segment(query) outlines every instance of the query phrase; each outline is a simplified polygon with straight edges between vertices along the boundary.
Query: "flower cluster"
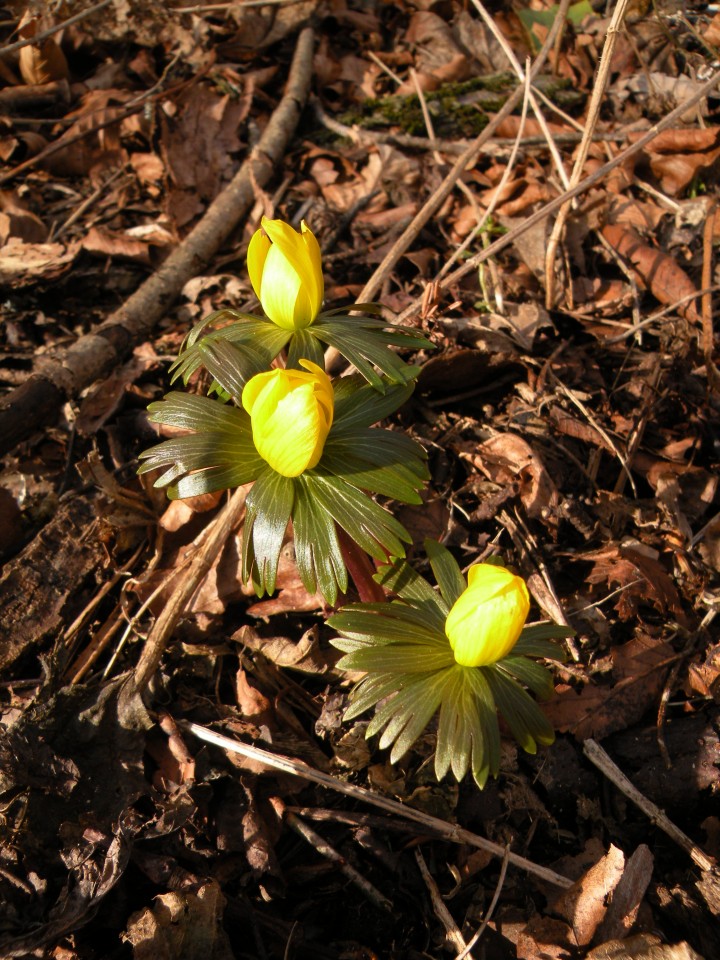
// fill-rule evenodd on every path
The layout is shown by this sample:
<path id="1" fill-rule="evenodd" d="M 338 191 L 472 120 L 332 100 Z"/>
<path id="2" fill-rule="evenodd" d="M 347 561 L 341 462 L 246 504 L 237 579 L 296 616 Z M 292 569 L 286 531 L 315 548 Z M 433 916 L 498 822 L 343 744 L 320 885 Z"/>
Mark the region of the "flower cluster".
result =
<path id="1" fill-rule="evenodd" d="M 254 482 L 247 499 L 241 575 L 261 594 L 275 590 L 279 554 L 291 520 L 298 571 L 308 592 L 319 590 L 331 605 L 348 588 L 347 569 L 337 529 L 343 530 L 359 548 L 380 561 L 404 554 L 404 545 L 412 538 L 394 516 L 374 499 L 375 495 L 417 505 L 427 474 L 424 449 L 404 434 L 375 427 L 411 396 L 416 370 L 387 348 L 392 344 L 417 347 L 427 342 L 420 334 L 392 329 L 384 321 L 321 311 L 324 289 L 319 244 L 304 222 L 299 233 L 283 222 L 264 220 L 248 246 L 249 277 L 267 317 L 225 312 L 201 323 L 190 335 L 175 366 L 175 378 L 187 379 L 202 366 L 212 378 L 211 397 L 175 392 L 149 407 L 151 421 L 187 431 L 143 452 L 141 471 L 162 470 L 154 485 L 167 487 L 170 497 L 186 497 Z M 333 382 L 324 370 L 323 344 L 337 347 L 360 372 Z"/>
<path id="2" fill-rule="evenodd" d="M 538 746 L 553 743 L 554 731 L 525 686 L 539 697 L 548 697 L 554 689 L 549 671 L 529 657 L 563 659 L 562 652 L 551 640 L 570 635 L 572 631 L 547 623 L 524 626 L 530 603 L 524 581 L 502 566 L 484 562 L 470 567 L 468 586 L 450 552 L 436 542 L 426 540 L 425 547 L 439 587 L 439 593 L 407 564 L 399 562 L 381 568 L 377 579 L 399 597 L 391 603 L 350 604 L 327 621 L 340 635 L 331 642 L 346 654 L 339 662 L 339 668 L 366 673 L 353 691 L 345 717 L 350 720 L 374 706 L 377 710 L 365 733 L 369 737 L 381 732 L 380 748 L 391 747 L 390 762 L 399 761 L 438 713 L 434 774 L 441 780 L 451 769 L 458 781 L 469 771 L 482 789 L 489 775 L 497 776 L 500 764 L 499 712 L 524 750 L 534 754 Z"/>
<path id="3" fill-rule="evenodd" d="M 366 674 L 352 693 L 347 719 L 375 707 L 367 736 L 381 732 L 380 747 L 392 746 L 391 761 L 399 760 L 438 713 L 435 770 L 439 779 L 450 770 L 459 779 L 470 769 L 478 785 L 499 771 L 500 743 L 498 711 L 526 751 L 551 742 L 554 733 L 527 688 L 540 697 L 553 688 L 549 672 L 529 657 L 557 657 L 557 648 L 548 641 L 568 634 L 552 623 L 525 627 L 531 601 L 524 580 L 492 561 L 471 566 L 467 584 L 449 552 L 430 540 L 424 544 L 440 589 L 438 593 L 403 560 L 410 534 L 377 497 L 418 505 L 428 476 L 423 447 L 403 433 L 376 426 L 411 397 L 417 371 L 390 347 L 413 349 L 429 345 L 421 334 L 385 323 L 376 304 L 354 304 L 349 308 L 323 311 L 324 284 L 319 243 L 304 221 L 298 231 L 282 221 L 264 219 L 248 247 L 248 275 L 265 315 L 259 316 L 227 310 L 210 315 L 189 334 L 172 372 L 185 383 L 202 368 L 212 381 L 207 396 L 175 390 L 148 408 L 152 422 L 173 428 L 174 435 L 143 453 L 140 472 L 159 471 L 155 484 L 180 498 L 249 484 L 242 544 L 242 576 L 259 595 L 275 590 L 279 555 L 291 524 L 298 572 L 308 592 L 319 591 L 332 606 L 348 588 L 347 550 L 367 553 L 381 565 L 375 579 L 398 598 L 390 602 L 347 605 L 327 621 L 339 635 L 332 642 L 345 653 L 338 667 Z M 324 369 L 325 348 L 334 347 L 358 372 L 333 381 Z"/>

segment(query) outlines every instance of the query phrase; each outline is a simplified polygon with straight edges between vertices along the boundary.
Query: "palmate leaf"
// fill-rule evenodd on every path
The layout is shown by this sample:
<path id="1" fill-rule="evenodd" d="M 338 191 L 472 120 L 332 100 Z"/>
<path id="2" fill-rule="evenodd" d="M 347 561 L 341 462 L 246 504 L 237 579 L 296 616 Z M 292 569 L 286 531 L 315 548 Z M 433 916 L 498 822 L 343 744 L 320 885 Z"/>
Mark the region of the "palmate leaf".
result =
<path id="1" fill-rule="evenodd" d="M 206 362 L 202 346 L 226 342 L 234 343 L 242 350 L 248 347 L 263 357 L 262 369 L 266 369 L 285 346 L 290 338 L 291 331 L 282 329 L 267 319 L 231 310 L 224 310 L 209 315 L 194 327 L 188 336 L 181 352 L 171 369 L 173 373 L 173 380 L 180 378 L 186 383 L 194 372 Z M 227 323 L 223 327 L 216 328 L 219 323 Z"/>
<path id="2" fill-rule="evenodd" d="M 322 346 L 311 332 L 312 327 L 294 332 L 289 340 L 286 367 L 300 369 L 299 360 L 304 359 L 314 362 L 324 370 L 324 351 Z"/>
<path id="3" fill-rule="evenodd" d="M 548 641 L 562 639 L 574 636 L 575 632 L 572 628 L 551 622 L 532 624 L 525 627 L 513 650 L 513 654 L 525 656 L 534 656 L 564 662 L 566 658 L 565 650 L 557 644 Z"/>
<path id="4" fill-rule="evenodd" d="M 305 588 L 312 594 L 318 587 L 329 604 L 336 604 L 338 592 L 346 592 L 348 583 L 347 573 L 334 521 L 316 502 L 305 478 L 301 476 L 295 480 L 296 497 L 293 518 L 296 564 Z"/>
<path id="5" fill-rule="evenodd" d="M 551 673 L 544 666 L 524 656 L 511 655 L 506 657 L 497 665 L 497 669 L 501 670 L 531 689 L 536 696 L 542 699 L 548 699 L 553 695 L 554 685 Z"/>
<path id="6" fill-rule="evenodd" d="M 536 703 L 520 685 L 501 671 L 490 668 L 479 668 L 487 680 L 494 700 L 498 709 L 507 723 L 513 735 L 525 751 L 532 754 L 536 753 L 538 743 L 548 745 L 554 741 L 555 735 L 553 728 Z"/>
<path id="7" fill-rule="evenodd" d="M 155 422 L 198 432 L 166 440 L 139 455 L 145 461 L 139 469 L 140 474 L 156 469 L 168 469 L 155 482 L 156 487 L 168 486 L 168 493 L 171 499 L 196 495 L 234 487 L 253 481 L 263 469 L 264 463 L 255 450 L 251 437 L 249 419 L 244 411 L 213 399 L 180 393 L 170 393 L 165 400 L 150 405 L 150 419 Z"/>
<path id="8" fill-rule="evenodd" d="M 395 643 L 388 645 L 377 645 L 357 650 L 341 659 L 347 664 L 341 668 L 380 673 L 410 674 L 435 671 L 454 665 L 452 653 L 446 645 L 446 649 L 419 644 L 406 644 Z"/>
<path id="9" fill-rule="evenodd" d="M 391 744 L 399 732 L 415 714 L 420 713 L 427 718 L 417 734 L 420 734 L 440 705 L 444 683 L 442 674 L 434 673 L 404 677 L 401 686 L 395 695 L 382 703 L 367 727 L 366 736 L 371 737 L 383 730 L 379 746 L 383 749 Z M 383 728 L 394 721 L 388 730 Z M 412 740 L 406 748 L 412 745 Z"/>
<path id="10" fill-rule="evenodd" d="M 413 609 L 401 603 L 378 603 L 374 604 L 351 604 L 329 618 L 327 624 L 343 635 L 339 638 L 334 638 L 333 643 L 338 649 L 349 652 L 359 649 L 381 647 L 387 644 L 404 643 L 423 645 L 447 651 L 452 656 L 445 634 L 429 623 L 425 612 Z"/>
<path id="11" fill-rule="evenodd" d="M 359 428 L 337 439 L 331 435 L 326 443 L 321 462 L 322 469 L 346 480 L 357 488 L 393 498 L 402 502 L 419 504 L 423 501 L 419 494 L 428 476 L 424 460 L 425 452 L 418 444 L 403 435 L 380 429 Z"/>
<path id="12" fill-rule="evenodd" d="M 284 477 L 267 467 L 256 480 L 246 500 L 246 516 L 243 539 L 242 564 L 242 575 L 244 582 L 251 578 L 257 595 L 262 597 L 265 592 L 272 593 L 275 588 L 279 555 L 295 499 L 295 489 L 293 479 Z"/>
<path id="13" fill-rule="evenodd" d="M 414 384 L 386 384 L 384 393 L 379 392 L 368 385 L 359 386 L 360 377 L 345 377 L 334 383 L 334 421 L 332 429 L 333 439 L 341 439 L 362 427 L 370 427 L 394 413 L 412 395 Z"/>
<path id="14" fill-rule="evenodd" d="M 431 587 L 429 583 L 408 564 L 399 559 L 390 564 L 384 564 L 380 566 L 374 579 L 386 589 L 395 593 L 413 607 L 420 611 L 428 624 L 445 638 L 444 627 L 448 609 L 441 596 Z"/>
<path id="15" fill-rule="evenodd" d="M 387 553 L 397 556 L 405 555 L 402 541 L 410 542 L 411 538 L 403 526 L 389 513 L 356 488 L 337 477 L 322 474 L 312 469 L 304 474 L 309 490 L 319 504 L 354 541 L 366 552 L 379 559 L 385 559 Z"/>
<path id="16" fill-rule="evenodd" d="M 215 399 L 179 392 L 169 392 L 163 400 L 151 403 L 147 408 L 152 422 L 195 431 L 206 430 L 225 430 L 229 432 L 248 433 L 250 429 L 250 419 L 244 410 L 222 403 Z"/>
<path id="17" fill-rule="evenodd" d="M 213 339 L 209 337 L 200 341 L 196 348 L 204 366 L 222 389 L 239 404 L 244 386 L 253 376 L 267 369 L 268 363 L 263 353 L 250 344 L 240 347 L 225 339 Z"/>
<path id="18" fill-rule="evenodd" d="M 381 674 L 380 676 L 369 675 L 358 683 L 351 692 L 349 698 L 349 705 L 344 715 L 344 719 L 348 721 L 355 718 L 398 690 L 398 678 L 394 675 Z"/>
<path id="19" fill-rule="evenodd" d="M 427 538 L 424 543 L 425 551 L 428 557 L 442 596 L 449 610 L 453 605 L 466 588 L 467 585 L 458 565 L 451 553 L 446 548 L 436 541 Z"/>
<path id="20" fill-rule="evenodd" d="M 313 335 L 330 347 L 333 347 L 353 365 L 372 387 L 381 392 L 385 389 L 385 380 L 376 372 L 376 368 L 391 381 L 402 384 L 410 383 L 417 377 L 419 370 L 407 364 L 396 354 L 390 350 L 389 346 L 393 339 L 379 330 L 364 329 L 357 324 L 363 318 L 347 318 L 355 321 L 354 324 L 342 323 L 339 318 L 324 321 L 319 317 L 312 328 Z M 406 346 L 418 348 L 419 344 L 414 344 L 410 338 Z"/>

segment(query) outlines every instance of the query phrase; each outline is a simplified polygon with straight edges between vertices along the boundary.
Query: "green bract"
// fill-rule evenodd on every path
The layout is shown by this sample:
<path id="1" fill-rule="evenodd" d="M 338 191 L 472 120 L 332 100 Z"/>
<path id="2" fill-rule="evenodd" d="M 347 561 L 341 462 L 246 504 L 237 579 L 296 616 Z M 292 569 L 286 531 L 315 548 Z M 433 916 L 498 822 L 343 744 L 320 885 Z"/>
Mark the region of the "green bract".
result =
<path id="1" fill-rule="evenodd" d="M 218 344 L 231 343 L 242 348 L 255 364 L 254 374 L 266 370 L 283 349 L 287 349 L 287 368 L 297 368 L 302 358 L 323 366 L 325 347 L 334 347 L 376 389 L 383 392 L 388 382 L 407 384 L 414 380 L 419 370 L 407 364 L 388 347 L 393 346 L 414 350 L 430 344 L 416 331 L 396 327 L 372 316 L 350 315 L 349 311 L 378 314 L 381 306 L 371 303 L 338 308 L 320 313 L 310 325 L 297 330 L 283 328 L 268 319 L 228 309 L 211 314 L 194 327 L 187 339 L 182 352 L 173 367 L 173 380 L 182 377 L 184 383 L 201 366 L 207 367 L 207 355 Z"/>
<path id="2" fill-rule="evenodd" d="M 181 498 L 255 482 L 247 498 L 243 546 L 243 579 L 252 579 L 257 595 L 274 591 L 280 551 L 289 521 L 293 522 L 296 561 L 303 584 L 311 594 L 318 588 L 329 603 L 335 604 L 338 592 L 347 590 L 347 573 L 337 533 L 339 526 L 365 551 L 377 559 L 404 555 L 404 544 L 412 539 L 402 525 L 367 494 L 377 494 L 408 503 L 421 503 L 419 492 L 427 478 L 424 449 L 405 435 L 371 426 L 392 413 L 412 394 L 413 382 L 399 384 L 384 380 L 382 393 L 358 377 L 343 377 L 334 384 L 334 416 L 318 464 L 296 476 L 284 476 L 273 469 L 255 449 L 249 414 L 239 405 L 244 386 L 258 372 L 256 352 L 223 338 L 204 345 L 202 361 L 228 404 L 217 399 L 175 392 L 149 407 L 151 421 L 185 429 L 192 432 L 163 442 L 142 453 L 141 471 L 164 470 L 154 485 L 167 487 L 171 498 Z"/>
<path id="3" fill-rule="evenodd" d="M 553 692 L 551 673 L 529 657 L 563 659 L 562 651 L 549 640 L 572 635 L 572 631 L 553 623 L 525 626 L 510 654 L 488 666 L 472 667 L 458 665 L 445 632 L 445 620 L 467 585 L 451 553 L 431 540 L 424 544 L 440 589 L 438 593 L 404 561 L 382 567 L 376 579 L 401 599 L 388 603 L 350 604 L 327 621 L 341 635 L 331 643 L 347 654 L 339 661 L 338 668 L 367 673 L 352 692 L 345 718 L 350 719 L 375 706 L 377 710 L 367 729 L 368 737 L 381 731 L 380 748 L 391 747 L 390 762 L 399 761 L 439 711 L 434 770 L 439 781 L 450 770 L 459 781 L 470 769 L 478 786 L 483 787 L 489 775 L 497 776 L 500 763 L 500 738 L 498 711 L 524 750 L 534 754 L 538 744 L 547 745 L 554 741 L 554 730 L 525 687 L 541 698 Z"/>

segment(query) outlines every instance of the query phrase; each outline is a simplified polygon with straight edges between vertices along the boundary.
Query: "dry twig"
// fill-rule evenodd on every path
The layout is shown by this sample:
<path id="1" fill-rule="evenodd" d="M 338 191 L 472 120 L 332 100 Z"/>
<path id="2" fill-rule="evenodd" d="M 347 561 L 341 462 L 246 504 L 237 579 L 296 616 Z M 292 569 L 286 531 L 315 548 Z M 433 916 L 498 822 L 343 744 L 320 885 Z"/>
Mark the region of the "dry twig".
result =
<path id="1" fill-rule="evenodd" d="M 654 824 L 662 830 L 684 850 L 701 870 L 717 872 L 717 862 L 706 854 L 682 831 L 672 822 L 662 810 L 636 788 L 598 743 L 592 739 L 586 739 L 583 745 L 583 751 L 590 760 L 623 794 L 640 808 Z"/>
<path id="2" fill-rule="evenodd" d="M 198 724 L 178 720 L 178 726 L 202 740 L 265 765 L 273 769 L 313 782 L 361 802 L 367 803 L 421 825 L 443 839 L 451 842 L 469 845 L 486 851 L 500 858 L 507 856 L 510 864 L 541 878 L 556 886 L 566 889 L 572 886 L 572 881 L 550 869 L 537 864 L 516 854 L 508 853 L 504 847 L 454 824 L 450 824 L 423 812 L 361 787 L 341 781 L 310 766 L 302 761 L 280 756 L 260 748 L 231 739 Z"/>
<path id="3" fill-rule="evenodd" d="M 313 31 L 307 27 L 299 36 L 290 70 L 286 92 L 270 119 L 257 146 L 230 183 L 218 196 L 184 241 L 120 308 L 92 332 L 83 336 L 70 347 L 40 361 L 27 381 L 0 402 L 0 453 L 6 452 L 54 416 L 65 400 L 76 397 L 82 389 L 106 375 L 131 351 L 134 345 L 149 334 L 179 294 L 186 282 L 201 272 L 240 223 L 254 202 L 252 179 L 262 185 L 268 182 L 294 133 L 306 98 L 312 73 Z"/>
<path id="4" fill-rule="evenodd" d="M 599 117 L 602 100 L 608 80 L 612 58 L 619 30 L 625 17 L 625 13 L 629 0 L 618 0 L 608 28 L 590 103 L 583 138 L 578 149 L 570 181 L 566 186 L 574 186 L 579 180 L 588 154 L 589 148 Z M 560 208 L 549 240 L 545 263 L 546 297 L 546 308 L 551 309 L 554 304 L 554 272 L 555 256 L 570 209 L 570 200 Z"/>

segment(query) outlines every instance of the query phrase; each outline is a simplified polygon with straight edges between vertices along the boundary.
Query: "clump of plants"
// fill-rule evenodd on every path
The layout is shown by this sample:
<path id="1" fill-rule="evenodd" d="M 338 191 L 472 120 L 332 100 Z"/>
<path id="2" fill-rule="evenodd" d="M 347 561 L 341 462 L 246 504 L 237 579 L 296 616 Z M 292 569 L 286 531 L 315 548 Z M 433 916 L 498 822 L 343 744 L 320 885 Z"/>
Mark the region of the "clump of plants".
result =
<path id="1" fill-rule="evenodd" d="M 241 575 L 260 596 L 275 589 L 280 552 L 291 523 L 298 572 L 306 589 L 336 606 L 348 589 L 348 561 L 352 552 L 370 555 L 379 565 L 375 578 L 389 598 L 383 602 L 345 604 L 327 620 L 338 636 L 331 642 L 345 653 L 338 668 L 365 674 L 350 695 L 347 719 L 375 710 L 366 735 L 380 734 L 380 747 L 391 747 L 390 759 L 397 762 L 438 715 L 435 773 L 440 780 L 450 771 L 459 780 L 470 770 L 479 787 L 500 769 L 500 714 L 521 746 L 530 753 L 554 740 L 554 732 L 531 694 L 543 697 L 552 691 L 551 674 L 533 658 L 561 658 L 560 648 L 550 641 L 569 635 L 565 628 L 549 623 L 524 626 L 531 606 L 526 585 L 496 558 L 469 567 L 467 583 L 450 552 L 429 540 L 424 545 L 437 583 L 436 589 L 403 560 L 410 534 L 378 497 L 416 505 L 428 476 L 425 449 L 407 434 L 378 426 L 411 396 L 418 367 L 407 364 L 392 348 L 417 349 L 428 344 L 422 334 L 385 323 L 376 303 L 323 311 L 324 283 L 319 243 L 303 221 L 299 232 L 283 221 L 263 219 L 248 248 L 248 272 L 264 316 L 225 310 L 205 318 L 189 335 L 172 372 L 184 385 L 199 368 L 207 371 L 211 384 L 205 396 L 178 389 L 149 407 L 151 421 L 187 431 L 143 452 L 140 472 L 161 471 L 154 484 L 176 499 L 253 483 L 246 502 Z M 335 347 L 358 373 L 333 380 L 323 368 L 326 347 Z"/>

